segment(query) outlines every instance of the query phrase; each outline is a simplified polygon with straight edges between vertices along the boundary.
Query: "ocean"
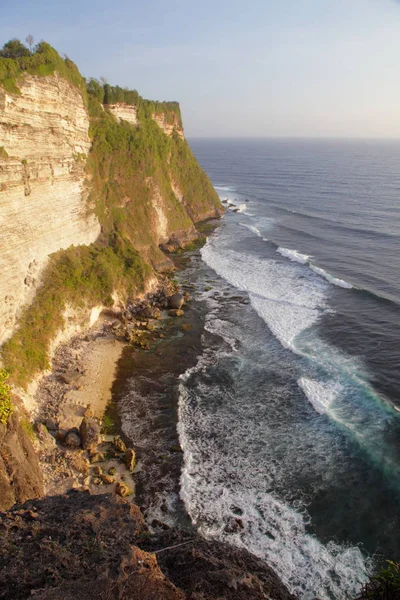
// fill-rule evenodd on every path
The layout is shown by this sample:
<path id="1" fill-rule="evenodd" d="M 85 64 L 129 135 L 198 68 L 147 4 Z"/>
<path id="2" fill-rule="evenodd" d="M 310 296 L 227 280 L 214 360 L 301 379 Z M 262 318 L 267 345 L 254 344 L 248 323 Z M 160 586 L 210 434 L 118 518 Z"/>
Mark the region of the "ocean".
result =
<path id="1" fill-rule="evenodd" d="M 193 364 L 178 376 L 178 430 L 183 452 L 180 494 L 191 519 L 203 534 L 246 548 L 266 561 L 301 600 L 354 598 L 370 572 L 386 559 L 400 560 L 400 286 L 400 142 L 366 141 L 247 140 L 190 140 L 190 144 L 203 169 L 208 173 L 227 210 L 221 222 L 182 276 L 195 284 L 195 296 L 205 309 L 201 348 Z"/>

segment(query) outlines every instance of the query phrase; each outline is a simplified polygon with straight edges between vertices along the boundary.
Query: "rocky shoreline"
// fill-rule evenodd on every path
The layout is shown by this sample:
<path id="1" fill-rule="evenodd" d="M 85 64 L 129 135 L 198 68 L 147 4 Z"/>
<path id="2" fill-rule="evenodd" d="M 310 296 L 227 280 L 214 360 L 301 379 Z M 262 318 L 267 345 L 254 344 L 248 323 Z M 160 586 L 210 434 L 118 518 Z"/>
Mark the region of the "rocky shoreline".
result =
<path id="1" fill-rule="evenodd" d="M 185 300 L 184 296 L 179 294 L 175 284 L 168 277 L 163 277 L 156 292 L 127 306 L 122 312 L 103 315 L 90 330 L 60 346 L 53 357 L 51 373 L 42 379 L 35 396 L 37 411 L 35 426 L 37 435 L 34 443 L 42 470 L 46 495 L 57 495 L 73 489 L 99 494 L 113 492 L 132 501 L 135 484 L 132 473 L 136 465 L 135 450 L 127 447 L 113 423 L 108 423 L 104 416 L 107 406 L 111 399 L 118 361 L 127 345 L 146 350 L 157 340 L 164 337 L 169 317 L 180 316 L 184 313 L 181 308 Z"/>
<path id="2" fill-rule="evenodd" d="M 203 539 L 191 524 L 182 506 L 171 509 L 180 519 L 170 519 L 170 507 L 165 504 L 166 495 L 179 496 L 179 478 L 182 456 L 176 429 L 175 399 L 164 398 L 161 411 L 168 422 L 166 427 L 153 431 L 153 445 L 149 445 L 147 436 L 149 425 L 141 415 L 144 408 L 157 417 L 159 406 L 135 406 L 137 427 L 144 430 L 145 443 L 137 436 L 138 442 L 124 434 L 117 416 L 115 403 L 108 404 L 115 391 L 116 384 L 132 376 L 132 364 L 139 377 L 151 370 L 154 377 L 167 370 L 176 377 L 196 360 L 203 324 L 190 297 L 190 283 L 185 281 L 181 292 L 172 278 L 164 277 L 156 293 L 129 306 L 119 314 L 106 314 L 86 333 L 59 347 L 53 359 L 52 372 L 42 380 L 37 392 L 36 440 L 35 445 L 44 479 L 45 497 L 15 506 L 0 517 L 0 576 L 0 597 L 8 600 L 34 597 L 43 600 L 105 598 L 154 600 L 162 598 L 201 600 L 223 599 L 258 600 L 269 598 L 288 600 L 294 599 L 271 569 L 246 551 Z M 164 498 L 159 514 L 153 509 L 159 497 Z M 128 374 L 123 375 L 125 361 Z M 27 558 L 33 552 L 33 563 Z"/>

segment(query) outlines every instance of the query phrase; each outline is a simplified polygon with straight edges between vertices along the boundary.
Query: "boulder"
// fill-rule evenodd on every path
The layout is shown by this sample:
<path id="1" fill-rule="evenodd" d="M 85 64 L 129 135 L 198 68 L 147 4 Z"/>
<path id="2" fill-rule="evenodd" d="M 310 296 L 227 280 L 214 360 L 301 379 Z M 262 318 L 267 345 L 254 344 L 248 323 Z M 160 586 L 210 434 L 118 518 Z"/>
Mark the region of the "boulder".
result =
<path id="1" fill-rule="evenodd" d="M 80 428 L 80 435 L 83 449 L 93 450 L 100 442 L 100 426 L 98 422 L 94 419 L 90 417 L 84 417 L 81 423 Z"/>
<path id="2" fill-rule="evenodd" d="M 68 446 L 72 448 L 79 448 L 81 445 L 81 439 L 77 429 L 73 428 L 68 431 L 67 432 L 64 439 L 64 443 Z"/>
<path id="3" fill-rule="evenodd" d="M 77 382 L 77 380 L 81 377 L 81 373 L 75 370 L 76 371 L 67 371 L 64 373 L 60 374 L 60 380 L 64 383 L 70 385 Z"/>
<path id="4" fill-rule="evenodd" d="M 46 420 L 45 424 L 48 430 L 55 431 L 58 429 L 58 424 L 54 419 L 50 418 Z"/>
<path id="5" fill-rule="evenodd" d="M 114 441 L 113 442 L 115 449 L 119 452 L 126 452 L 127 449 L 125 444 L 123 441 L 120 437 L 114 437 Z"/>
<path id="6" fill-rule="evenodd" d="M 49 451 L 50 450 L 56 446 L 56 442 L 54 438 L 49 432 L 47 428 L 44 424 L 40 423 L 37 423 L 36 426 L 37 436 L 42 445 L 46 447 Z"/>
<path id="7" fill-rule="evenodd" d="M 184 313 L 183 310 L 179 309 L 170 309 L 168 312 L 169 316 L 178 317 L 183 316 Z"/>
<path id="8" fill-rule="evenodd" d="M 85 417 L 89 417 L 89 418 L 94 416 L 94 412 L 90 403 L 87 406 L 87 407 L 84 414 Z"/>
<path id="9" fill-rule="evenodd" d="M 178 310 L 181 309 L 181 308 L 184 303 L 184 298 L 181 294 L 177 293 L 172 295 L 168 298 L 168 305 L 170 309 L 174 309 Z"/>
<path id="10" fill-rule="evenodd" d="M 117 470 L 116 471 L 116 467 L 110 467 L 108 470 L 108 474 L 112 476 L 114 476 L 115 475 Z"/>
<path id="11" fill-rule="evenodd" d="M 137 313 L 137 318 L 152 319 L 159 319 L 161 316 L 161 312 L 159 308 L 155 306 L 150 305 L 146 305 L 140 309 Z"/>
<path id="12" fill-rule="evenodd" d="M 120 481 L 116 483 L 115 493 L 123 498 L 129 496 L 133 494 L 133 491 L 128 485 L 121 481 Z"/>
<path id="13" fill-rule="evenodd" d="M 97 476 L 101 476 L 103 473 L 103 471 L 101 467 L 99 466 L 95 466 L 93 469 L 93 474 Z"/>
<path id="14" fill-rule="evenodd" d="M 102 482 L 107 485 L 113 484 L 115 482 L 115 478 L 113 476 L 106 474 L 102 474 L 101 477 Z"/>
<path id="15" fill-rule="evenodd" d="M 136 461 L 135 451 L 132 449 L 128 449 L 126 453 L 124 458 L 124 462 L 126 467 L 129 471 L 133 471 L 135 467 Z"/>
<path id="16" fill-rule="evenodd" d="M 102 453 L 98 452 L 94 452 L 94 453 L 90 455 L 90 462 L 93 464 L 99 462 L 103 462 L 105 459 L 104 455 Z"/>

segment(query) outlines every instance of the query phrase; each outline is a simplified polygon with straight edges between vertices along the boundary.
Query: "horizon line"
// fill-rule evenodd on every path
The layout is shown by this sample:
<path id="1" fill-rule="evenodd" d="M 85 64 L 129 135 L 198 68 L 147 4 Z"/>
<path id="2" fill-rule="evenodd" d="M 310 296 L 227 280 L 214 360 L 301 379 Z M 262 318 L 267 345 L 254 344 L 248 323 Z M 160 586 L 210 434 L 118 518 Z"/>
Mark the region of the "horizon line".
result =
<path id="1" fill-rule="evenodd" d="M 280 140 L 327 141 L 400 141 L 400 137 L 377 137 L 379 136 L 371 137 L 332 136 L 274 136 L 270 135 L 262 136 L 243 136 L 239 135 L 235 136 L 224 135 L 218 136 L 209 136 L 185 135 L 186 139 L 221 140 Z"/>

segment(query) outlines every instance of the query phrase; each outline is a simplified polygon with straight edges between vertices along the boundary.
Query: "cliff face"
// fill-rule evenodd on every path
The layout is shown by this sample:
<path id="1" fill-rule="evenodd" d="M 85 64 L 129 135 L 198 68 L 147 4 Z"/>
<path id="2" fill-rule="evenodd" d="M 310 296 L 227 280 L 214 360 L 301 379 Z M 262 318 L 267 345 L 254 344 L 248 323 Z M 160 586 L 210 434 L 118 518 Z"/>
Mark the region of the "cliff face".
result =
<path id="1" fill-rule="evenodd" d="M 171 120 L 169 121 L 164 113 L 157 114 L 153 112 L 152 117 L 158 125 L 168 136 L 172 136 L 175 131 L 181 139 L 184 139 L 184 133 L 183 128 L 174 114 Z"/>
<path id="2" fill-rule="evenodd" d="M 117 103 L 113 104 L 107 105 L 107 109 L 115 116 L 118 121 L 125 121 L 135 126 L 138 124 L 137 107 L 133 105 L 129 105 L 124 103 Z"/>
<path id="3" fill-rule="evenodd" d="M 132 105 L 122 102 L 107 105 L 107 110 L 116 117 L 119 122 L 125 121 L 132 125 L 136 126 L 139 124 L 138 113 L 138 109 L 136 105 Z M 166 113 L 160 112 L 162 113 L 152 113 L 152 118 L 166 135 L 172 136 L 175 131 L 181 139 L 184 139 L 184 133 L 183 128 L 178 118 L 174 115 L 170 115 L 167 117 Z"/>
<path id="4" fill-rule="evenodd" d="M 93 243 L 100 233 L 100 226 L 95 216 L 89 216 L 85 190 L 85 163 L 90 144 L 88 133 L 89 119 L 80 92 L 69 82 L 57 75 L 47 77 L 26 76 L 20 86 L 21 94 L 9 94 L 0 88 L 0 147 L 4 148 L 0 156 L 0 271 L 0 345 L 12 334 L 19 308 L 33 297 L 40 273 L 49 254 L 72 245 Z"/>
<path id="5" fill-rule="evenodd" d="M 209 180 L 197 163 L 184 137 L 179 105 L 175 102 L 153 102 L 141 98 L 138 93 L 94 81 L 86 82 L 70 59 L 63 60 L 47 43 L 41 43 L 34 54 L 20 59 L 0 58 L 0 228 L 0 332 L 1 358 L 16 384 L 26 387 L 30 380 L 49 366 L 50 347 L 65 324 L 64 314 L 67 307 L 84 309 L 88 318 L 93 306 L 112 306 L 114 297 L 118 296 L 123 301 L 146 290 L 154 279 L 154 271 L 169 268 L 173 265 L 160 248 L 170 251 L 185 246 L 199 236 L 195 222 L 222 214 L 221 204 Z"/>

